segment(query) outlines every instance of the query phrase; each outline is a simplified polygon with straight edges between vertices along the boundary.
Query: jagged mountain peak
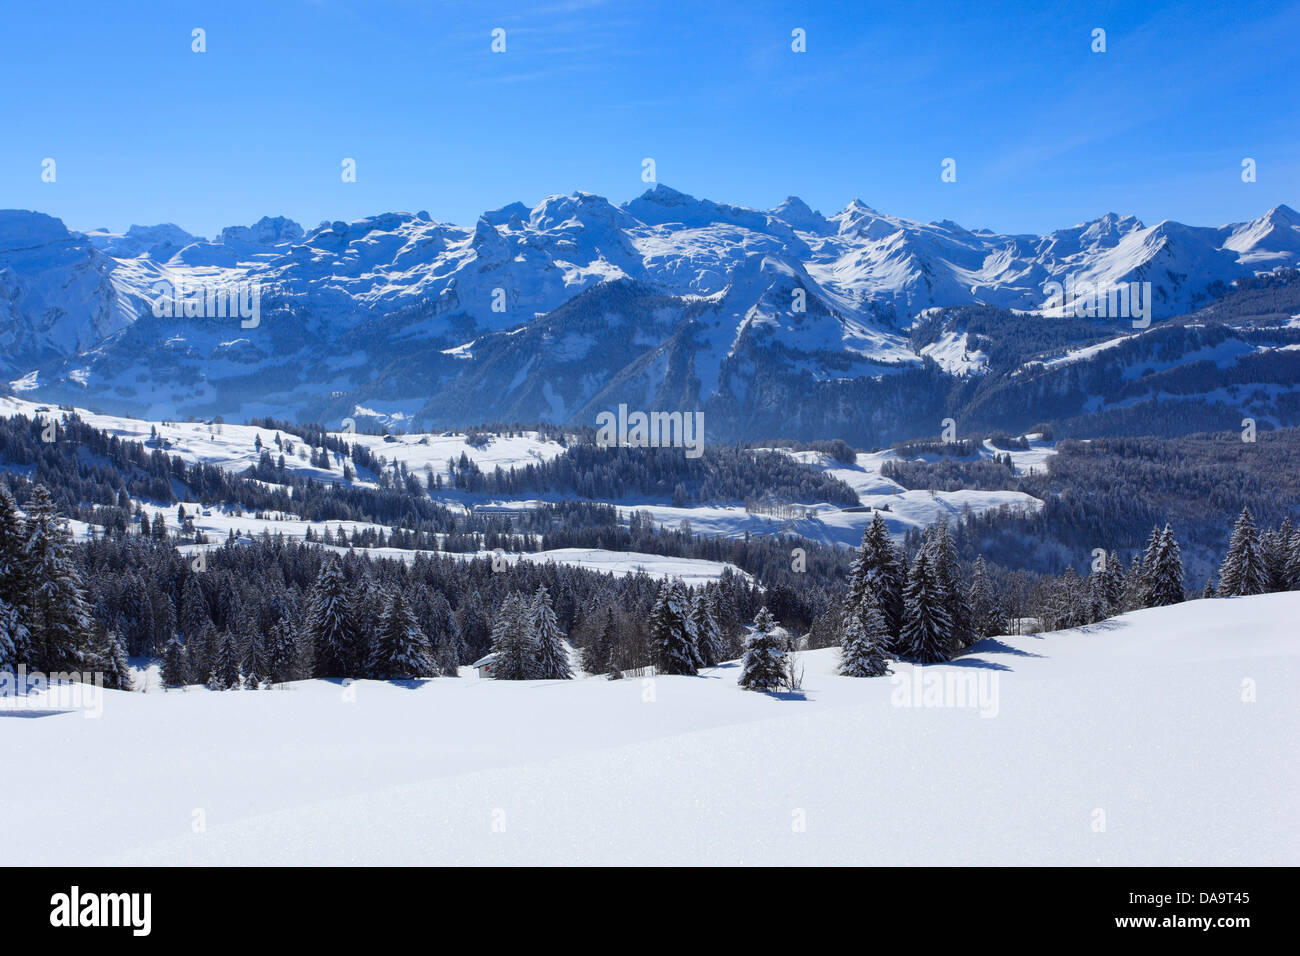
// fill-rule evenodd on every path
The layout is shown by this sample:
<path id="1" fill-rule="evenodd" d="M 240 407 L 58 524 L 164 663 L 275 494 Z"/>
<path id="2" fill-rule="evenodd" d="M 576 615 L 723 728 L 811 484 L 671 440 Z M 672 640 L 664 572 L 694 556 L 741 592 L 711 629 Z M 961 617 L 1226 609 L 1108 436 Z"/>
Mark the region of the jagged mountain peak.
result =
<path id="1" fill-rule="evenodd" d="M 529 211 L 528 220 L 533 229 L 543 230 L 552 229 L 572 221 L 582 224 L 597 223 L 627 227 L 633 224 L 622 208 L 614 205 L 603 196 L 583 191 L 576 191 L 567 195 L 553 195 L 544 199 Z"/>
<path id="2" fill-rule="evenodd" d="M 812 209 L 798 196 L 789 196 L 770 211 L 770 215 L 796 229 L 820 233 L 830 229 L 830 223 L 821 213 Z"/>
<path id="3" fill-rule="evenodd" d="M 1151 281 L 1157 321 L 1200 306 L 1218 288 L 1260 270 L 1300 263 L 1300 232 L 1293 209 L 1278 205 L 1256 220 L 1230 227 L 1194 227 L 1167 220 L 1152 227 L 1113 212 L 1043 236 L 972 232 L 952 220 L 925 223 L 879 213 L 858 199 L 827 219 L 794 195 L 767 211 L 699 199 L 661 183 L 621 206 L 589 191 L 549 196 L 530 209 L 518 201 L 487 212 L 468 226 L 435 223 L 427 213 L 388 212 L 350 222 L 326 222 L 308 233 L 287 217 L 265 217 L 246 227 L 229 227 L 215 240 L 196 239 L 172 224 L 132 228 L 124 235 L 70 233 L 56 218 L 22 210 L 0 212 L 0 335 L 12 381 L 40 370 L 40 379 L 107 402 L 161 395 L 171 409 L 210 407 L 214 395 L 259 379 L 259 363 L 286 368 L 287 413 L 317 393 L 352 392 L 370 377 L 386 382 L 395 354 L 413 368 L 409 383 L 442 373 L 423 356 L 523 327 L 545 316 L 580 317 L 582 328 L 566 331 L 565 347 L 576 354 L 603 317 L 564 307 L 592 288 L 610 286 L 605 303 L 673 299 L 666 314 L 706 308 L 711 347 L 690 360 L 706 391 L 728 381 L 726 363 L 743 322 L 750 342 L 778 343 L 795 368 L 850 374 L 865 362 L 904 364 L 916 359 L 901 332 L 926 310 L 960 305 L 1035 310 L 1048 298 L 1047 283 Z M 310 341 L 243 336 L 256 344 L 236 366 L 220 347 L 230 329 L 153 319 L 153 288 L 163 272 L 189 283 L 255 279 L 274 287 L 276 303 L 311 323 Z M 623 326 L 621 348 L 666 342 L 674 331 L 652 306 L 637 306 L 637 322 Z M 165 370 L 159 380 L 138 377 L 141 362 Z M 244 395 L 222 413 L 262 400 Z M 195 364 L 174 365 L 182 347 Z M 121 335 L 145 317 L 140 333 Z M 458 353 L 456 369 L 472 366 Z"/>
<path id="4" fill-rule="evenodd" d="M 679 225 L 689 228 L 700 228 L 715 224 L 737 225 L 758 231 L 765 229 L 768 224 L 767 214 L 756 210 L 697 198 L 662 184 L 658 183 L 635 199 L 621 207 L 644 224 L 659 226 Z"/>
<path id="5" fill-rule="evenodd" d="M 1282 226 L 1295 228 L 1300 226 L 1300 214 L 1286 204 L 1278 204 L 1268 211 L 1264 218 L 1271 223 Z"/>
<path id="6" fill-rule="evenodd" d="M 482 218 L 494 226 L 506 225 L 516 221 L 522 222 L 528 220 L 532 212 L 524 203 L 517 201 L 483 213 Z"/>
<path id="7" fill-rule="evenodd" d="M 17 248 L 69 239 L 72 235 L 60 219 L 35 211 L 15 209 L 0 210 L 0 249 Z"/>
<path id="8" fill-rule="evenodd" d="M 283 216 L 272 217 L 264 216 L 250 226 L 229 226 L 224 228 L 220 235 L 220 241 L 224 244 L 244 244 L 266 246 L 301 240 L 306 235 L 300 224 Z"/>

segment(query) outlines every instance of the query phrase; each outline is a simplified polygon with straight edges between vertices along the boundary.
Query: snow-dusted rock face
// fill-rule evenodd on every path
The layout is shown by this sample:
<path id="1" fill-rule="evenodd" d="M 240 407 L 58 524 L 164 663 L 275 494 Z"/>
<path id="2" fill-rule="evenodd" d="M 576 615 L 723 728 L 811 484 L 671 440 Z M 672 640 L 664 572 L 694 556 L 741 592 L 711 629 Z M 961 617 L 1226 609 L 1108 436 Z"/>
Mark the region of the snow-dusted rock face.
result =
<path id="1" fill-rule="evenodd" d="M 1050 282 L 1149 283 L 1155 321 L 1195 309 L 1236 278 L 1300 261 L 1300 215 L 1281 205 L 1254 221 L 1220 227 L 1150 225 L 1112 214 L 1043 236 L 1000 235 L 947 221 L 927 224 L 885 215 L 856 200 L 829 218 L 792 196 L 768 212 L 699 199 L 659 184 L 621 207 L 590 193 L 548 197 L 530 209 L 518 202 L 487 212 L 470 228 L 434 222 L 427 213 L 391 213 L 309 229 L 280 216 L 226 229 L 209 241 L 170 224 L 78 234 L 39 212 L 0 211 L 0 363 L 7 379 L 35 392 L 138 414 L 330 414 L 340 396 L 436 422 L 478 410 L 528 419 L 579 420 L 615 395 L 676 407 L 709 405 L 720 416 L 774 423 L 788 393 L 772 383 L 800 379 L 806 389 L 921 367 L 931 358 L 951 376 L 980 375 L 988 360 L 961 329 L 918 347 L 908 330 L 929 308 L 979 305 L 1027 311 L 1044 307 Z M 198 288 L 256 282 L 263 294 L 259 328 L 241 328 L 225 316 L 157 317 L 152 308 L 159 282 Z M 242 336 L 252 345 L 235 360 L 221 345 Z"/>
<path id="2" fill-rule="evenodd" d="M 119 296 L 112 280 L 115 261 L 99 252 L 87 236 L 69 232 L 60 220 L 38 213 L 0 209 L 0 370 L 22 374 L 49 358 L 69 356 L 91 348 L 134 321 L 137 309 L 129 296 Z"/>

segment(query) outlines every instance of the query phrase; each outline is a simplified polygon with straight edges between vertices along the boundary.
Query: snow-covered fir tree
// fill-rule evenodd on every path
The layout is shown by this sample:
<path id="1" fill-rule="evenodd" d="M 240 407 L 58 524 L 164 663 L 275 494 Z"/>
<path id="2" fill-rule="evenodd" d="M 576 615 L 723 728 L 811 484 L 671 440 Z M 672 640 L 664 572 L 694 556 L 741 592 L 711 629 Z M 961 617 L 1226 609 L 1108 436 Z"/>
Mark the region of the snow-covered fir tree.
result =
<path id="1" fill-rule="evenodd" d="M 353 637 L 353 652 L 356 662 L 353 666 L 352 674 L 365 674 L 369 663 L 372 639 L 387 605 L 387 598 L 384 587 L 370 574 L 362 574 L 358 579 L 349 596 L 350 624 Z"/>
<path id="2" fill-rule="evenodd" d="M 1257 529 L 1251 511 L 1246 506 L 1235 523 L 1226 554 L 1220 568 L 1218 594 L 1224 597 L 1261 594 L 1268 590 L 1268 576 L 1261 552 Z"/>
<path id="3" fill-rule="evenodd" d="M 535 679 L 538 675 L 533 626 L 528 614 L 528 603 L 518 592 L 511 592 L 503 601 L 494 620 L 491 638 L 491 648 L 494 655 L 493 676 L 499 680 L 524 680 Z"/>
<path id="4" fill-rule="evenodd" d="M 71 537 L 45 487 L 36 485 L 27 506 L 27 572 L 29 576 L 27 625 L 30 647 L 28 663 L 34 669 L 49 673 L 93 670 L 99 662 L 93 647 L 93 630 L 81 575 L 70 553 Z"/>
<path id="5" fill-rule="evenodd" d="M 101 672 L 103 676 L 103 686 L 110 689 L 129 691 L 134 689 L 133 675 L 129 664 L 126 646 L 119 632 L 111 628 L 106 634 L 102 645 L 98 650 Z"/>
<path id="6" fill-rule="evenodd" d="M 588 643 L 582 648 L 582 669 L 589 674 L 605 674 L 610 672 L 615 651 L 615 629 L 612 610 L 606 605 L 598 605 L 588 610 L 588 617 L 591 622 L 588 633 Z"/>
<path id="7" fill-rule="evenodd" d="M 1134 554 L 1129 569 L 1125 575 L 1119 610 L 1125 612 L 1143 608 L 1145 599 L 1145 577 L 1140 554 Z"/>
<path id="8" fill-rule="evenodd" d="M 684 583 L 679 579 L 672 579 L 661 584 L 658 597 L 652 609 L 649 622 L 650 637 L 657 673 L 676 675 L 695 675 L 702 663 L 696 644 L 696 638 L 690 618 L 689 598 Z"/>
<path id="9" fill-rule="evenodd" d="M 457 676 L 465 650 L 450 603 L 441 591 L 422 585 L 416 585 L 410 604 L 433 649 L 435 666 L 438 672 L 445 676 Z"/>
<path id="10" fill-rule="evenodd" d="M 544 585 L 538 588 L 529 608 L 536 659 L 536 672 L 539 679 L 562 680 L 573 679 L 563 633 L 558 624 L 548 591 Z"/>
<path id="11" fill-rule="evenodd" d="M 968 605 L 970 609 L 972 630 L 976 638 L 984 638 L 1007 633 L 1008 625 L 1004 608 L 994 591 L 983 556 L 978 556 L 974 562 L 968 600 Z"/>
<path id="12" fill-rule="evenodd" d="M 721 662 L 724 651 L 721 631 L 713 615 L 708 590 L 700 592 L 692 599 L 690 617 L 697 638 L 699 655 L 703 666 L 714 666 Z"/>
<path id="13" fill-rule="evenodd" d="M 1103 571 L 1095 569 L 1089 573 L 1084 581 L 1084 596 L 1086 623 L 1091 623 L 1105 619 L 1113 613 L 1106 594 L 1106 581 Z"/>
<path id="14" fill-rule="evenodd" d="M 309 598 L 307 615 L 304 627 L 304 635 L 314 648 L 314 676 L 329 678 L 357 676 L 359 672 L 357 646 L 358 642 L 354 629 L 348 590 L 341 563 L 336 559 L 329 559 L 322 567 Z"/>
<path id="15" fill-rule="evenodd" d="M 785 639 L 777 630 L 777 623 L 769 610 L 764 606 L 758 613 L 746 641 L 742 661 L 742 671 L 738 681 L 739 686 L 747 690 L 766 691 L 782 687 L 787 679 L 787 665 Z"/>
<path id="16" fill-rule="evenodd" d="M 427 637 L 401 591 L 395 589 L 389 595 L 371 643 L 367 672 L 370 677 L 377 679 L 422 678 L 433 675 L 434 669 Z"/>
<path id="17" fill-rule="evenodd" d="M 877 511 L 871 523 L 864 532 L 859 553 L 852 566 L 846 606 L 855 612 L 863 605 L 866 595 L 872 594 L 883 617 L 893 645 L 901 631 L 903 616 L 903 592 L 905 577 L 902 560 L 889 535 L 887 527 L 881 514 Z"/>
<path id="18" fill-rule="evenodd" d="M 241 687 L 240 654 L 235 637 L 229 632 L 223 632 L 220 637 L 219 648 L 209 686 L 216 690 L 237 690 Z"/>
<path id="19" fill-rule="evenodd" d="M 208 621 L 201 628 L 198 634 L 186 644 L 190 659 L 191 682 L 210 684 L 215 673 L 220 650 L 220 636 L 212 622 Z"/>
<path id="20" fill-rule="evenodd" d="M 269 677 L 270 667 L 264 640 L 256 626 L 241 630 L 239 642 L 245 685 L 250 689 L 259 689 Z"/>
<path id="21" fill-rule="evenodd" d="M 14 668 L 26 659 L 26 630 L 19 618 L 18 610 L 0 599 L 0 670 Z"/>
<path id="22" fill-rule="evenodd" d="M 1299 582 L 1295 576 L 1296 564 L 1293 548 L 1296 538 L 1295 531 L 1288 515 L 1274 532 L 1276 541 L 1275 548 L 1276 552 L 1270 572 L 1270 583 L 1274 591 L 1282 591 L 1295 590 Z"/>
<path id="23" fill-rule="evenodd" d="M 882 676 L 889 673 L 886 645 L 889 639 L 884 619 L 874 599 L 869 596 L 857 613 L 843 615 L 839 672 L 843 676 L 859 678 Z"/>
<path id="24" fill-rule="evenodd" d="M 922 663 L 935 663 L 950 660 L 956 651 L 952 635 L 952 623 L 947 610 L 946 596 L 936 577 L 927 552 L 923 549 L 917 554 L 910 570 L 904 593 L 904 622 L 900 638 L 902 655 Z"/>
<path id="25" fill-rule="evenodd" d="M 189 655 L 185 646 L 177 635 L 173 637 L 166 646 L 161 672 L 161 680 L 166 687 L 181 687 L 191 683 L 191 675 L 189 659 Z"/>
<path id="26" fill-rule="evenodd" d="M 24 523 L 15 501 L 6 484 L 0 482 L 0 667 L 14 666 L 29 659 L 29 635 L 26 622 L 29 578 L 28 569 L 27 537 Z"/>
<path id="27" fill-rule="evenodd" d="M 459 656 L 450 634 L 443 634 L 434 648 L 433 653 L 433 661 L 435 673 L 442 676 L 453 677 L 459 676 Z"/>
<path id="28" fill-rule="evenodd" d="M 1104 557 L 1104 563 L 1100 570 L 1094 572 L 1096 579 L 1094 583 L 1094 596 L 1100 609 L 1102 618 L 1111 616 L 1121 611 L 1126 576 L 1123 564 L 1117 553 L 1112 551 Z"/>
<path id="29" fill-rule="evenodd" d="M 190 575 L 182 590 L 181 601 L 178 617 L 178 627 L 184 638 L 191 639 L 199 633 L 204 625 L 212 621 L 199 579 L 199 575 Z"/>
<path id="30" fill-rule="evenodd" d="M 971 621 L 972 613 L 967 600 L 967 590 L 962 581 L 956 553 L 947 520 L 941 518 L 938 523 L 928 529 L 926 546 L 935 578 L 945 597 L 944 605 L 951 623 L 951 640 L 956 650 L 972 644 L 976 637 Z"/>
<path id="31" fill-rule="evenodd" d="M 1183 583 L 1183 569 L 1179 546 L 1170 525 L 1166 525 L 1157 538 L 1154 551 L 1148 553 L 1144 559 L 1145 581 L 1145 607 L 1166 606 L 1183 602 L 1185 598 Z"/>
<path id="32" fill-rule="evenodd" d="M 288 616 L 281 616 L 273 623 L 266 646 L 267 660 L 267 677 L 273 683 L 281 683 L 294 680 L 300 676 L 299 663 L 299 647 L 293 625 Z"/>
<path id="33" fill-rule="evenodd" d="M 1267 592 L 1278 592 L 1288 590 L 1287 582 L 1288 574 L 1288 552 L 1290 528 L 1288 523 L 1282 528 L 1269 530 L 1260 536 L 1260 557 L 1264 567 Z"/>
<path id="34" fill-rule="evenodd" d="M 1296 529 L 1290 534 L 1287 547 L 1287 590 L 1300 590 L 1300 529 Z"/>

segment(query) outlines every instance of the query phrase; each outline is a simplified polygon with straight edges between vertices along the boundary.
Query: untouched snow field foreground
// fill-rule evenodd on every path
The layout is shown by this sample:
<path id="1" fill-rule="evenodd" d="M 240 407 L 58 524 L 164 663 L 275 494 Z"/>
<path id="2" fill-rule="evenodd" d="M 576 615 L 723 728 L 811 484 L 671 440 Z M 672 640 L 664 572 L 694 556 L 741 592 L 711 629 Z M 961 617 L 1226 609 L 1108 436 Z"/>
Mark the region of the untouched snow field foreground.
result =
<path id="1" fill-rule="evenodd" d="M 508 683 L 464 677 L 402 684 L 307 681 L 259 692 L 106 693 L 100 718 L 74 712 L 35 717 L 0 716 L 0 754 L 13 772 L 0 794 L 0 864 L 1143 864 L 1300 864 L 1300 827 L 1293 804 L 1300 789 L 1300 592 L 1153 608 L 1079 630 L 987 640 L 953 663 L 923 668 L 894 664 L 895 676 L 859 681 L 835 676 L 836 649 L 806 652 L 802 694 L 767 695 L 738 690 L 734 663 L 695 676 Z"/>

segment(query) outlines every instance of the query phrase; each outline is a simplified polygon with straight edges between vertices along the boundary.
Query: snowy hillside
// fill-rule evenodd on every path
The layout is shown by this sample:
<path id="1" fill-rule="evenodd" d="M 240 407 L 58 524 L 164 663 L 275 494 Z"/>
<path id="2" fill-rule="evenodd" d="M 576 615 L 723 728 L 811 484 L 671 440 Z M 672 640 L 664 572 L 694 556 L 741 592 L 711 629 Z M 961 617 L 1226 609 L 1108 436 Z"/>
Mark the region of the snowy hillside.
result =
<path id="1" fill-rule="evenodd" d="M 96 429 L 125 440 L 146 443 L 190 463 L 206 463 L 237 474 L 258 463 L 261 447 L 274 448 L 277 430 L 246 425 L 148 420 L 101 414 L 82 408 L 74 408 L 75 414 Z M 517 436 L 493 435 L 487 445 L 472 444 L 465 433 L 417 433 L 393 438 L 341 431 L 329 434 L 384 458 L 389 465 L 402 464 L 414 472 L 445 472 L 449 462 L 466 456 L 486 472 L 498 467 L 506 469 L 556 457 L 564 449 L 555 442 L 539 439 L 535 432 Z M 0 396 L 0 416 L 16 415 L 49 421 L 65 414 L 59 408 L 21 398 Z M 303 456 L 296 461 L 291 453 L 285 462 L 290 470 L 325 481 L 338 481 L 340 475 L 311 466 Z"/>
<path id="2" fill-rule="evenodd" d="M 484 864 L 856 864 L 1295 865 L 1300 859 L 1294 808 L 1300 716 L 1292 689 L 1300 678 L 1300 649 L 1291 623 L 1300 618 L 1300 593 L 1283 593 L 1142 610 L 1082 630 L 985 640 L 948 665 L 894 665 L 894 677 L 856 680 L 834 676 L 835 649 L 804 653 L 804 692 L 772 696 L 738 690 L 734 663 L 707 670 L 698 677 L 517 683 L 443 678 L 410 685 L 308 681 L 262 692 L 106 692 L 98 719 L 72 713 L 0 721 L 0 747 L 25 778 L 0 798 L 5 828 L 3 859 L 8 864 Z"/>
<path id="3" fill-rule="evenodd" d="M 835 461 L 824 453 L 777 450 L 803 465 L 839 479 L 858 495 L 858 507 L 843 507 L 816 500 L 795 502 L 799 517 L 773 517 L 731 502 L 707 502 L 679 507 L 633 494 L 613 500 L 623 521 L 638 513 L 649 516 L 655 525 L 678 529 L 685 521 L 696 534 L 733 538 L 748 535 L 796 534 L 811 541 L 853 547 L 878 512 L 892 535 L 900 537 L 910 529 L 921 530 L 945 519 L 955 524 L 967 512 L 976 515 L 1003 507 L 1032 512 L 1042 508 L 1042 501 L 1020 491 L 963 489 L 954 491 L 910 490 L 880 473 L 884 462 L 901 460 L 896 450 L 860 454 L 852 467 Z M 492 434 L 486 442 L 473 442 L 462 433 L 414 433 L 388 437 L 333 431 L 330 436 L 372 452 L 389 469 L 401 466 L 418 475 L 445 475 L 449 464 L 464 456 L 485 472 L 511 469 L 550 460 L 564 452 L 564 447 L 533 432 L 518 435 Z M 281 454 L 275 444 L 279 431 L 258 426 L 141 420 L 74 409 L 79 418 L 105 434 L 158 449 L 189 464 L 203 463 L 240 475 L 258 463 L 262 448 Z M 277 513 L 254 514 L 182 500 L 178 503 L 190 517 L 190 532 L 197 531 L 218 545 L 230 535 L 253 537 L 266 532 L 302 541 L 310 531 L 318 540 L 325 528 L 337 528 L 341 522 L 309 521 Z M 537 508 L 540 504 L 573 496 L 554 494 L 521 500 L 450 490 L 430 492 L 434 500 L 457 511 L 506 514 Z M 297 441 L 294 450 L 284 455 L 288 472 L 325 483 L 374 487 L 376 474 L 357 474 L 349 483 L 337 466 L 328 471 L 312 463 L 309 446 Z M 642 555 L 630 565 L 614 553 L 599 549 L 554 558 L 562 562 L 622 573 L 637 565 L 656 575 L 676 566 Z M 975 458 L 1010 455 L 1018 471 L 1040 468 L 1053 453 L 1052 443 L 1034 439 L 1026 451 L 1002 451 L 986 441 Z M 23 399 L 0 396 L 0 416 L 17 416 L 48 422 L 62 418 L 64 410 Z M 176 506 L 142 500 L 137 504 L 152 521 L 159 514 L 171 534 L 182 531 Z M 723 565 L 702 561 L 699 567 L 671 571 L 691 579 L 716 577 Z M 349 520 L 341 524 L 349 532 L 384 529 L 379 525 Z M 90 529 L 78 522 L 77 531 L 83 537 Z M 934 460 L 935 455 L 919 455 L 916 460 Z"/>

